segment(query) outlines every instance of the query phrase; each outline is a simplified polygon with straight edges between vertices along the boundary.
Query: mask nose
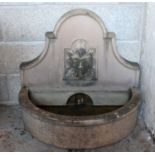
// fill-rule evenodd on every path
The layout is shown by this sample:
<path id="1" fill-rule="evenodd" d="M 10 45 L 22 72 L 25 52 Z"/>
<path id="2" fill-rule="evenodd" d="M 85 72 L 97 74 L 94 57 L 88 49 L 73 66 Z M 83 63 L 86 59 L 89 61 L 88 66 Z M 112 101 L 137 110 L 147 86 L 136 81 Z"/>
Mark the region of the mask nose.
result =
<path id="1" fill-rule="evenodd" d="M 81 63 L 79 65 L 79 69 L 82 69 L 83 67 Z"/>

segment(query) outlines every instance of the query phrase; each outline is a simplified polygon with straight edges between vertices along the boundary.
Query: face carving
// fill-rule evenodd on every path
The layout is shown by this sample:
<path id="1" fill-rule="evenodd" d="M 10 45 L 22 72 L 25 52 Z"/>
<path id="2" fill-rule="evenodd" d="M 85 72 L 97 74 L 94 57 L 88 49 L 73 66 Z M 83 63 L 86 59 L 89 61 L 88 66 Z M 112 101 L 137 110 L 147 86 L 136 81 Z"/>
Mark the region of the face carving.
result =
<path id="1" fill-rule="evenodd" d="M 87 50 L 86 46 L 86 42 L 87 41 L 79 39 L 81 40 L 76 40 L 73 44 L 71 49 L 65 49 L 65 72 L 64 77 L 65 75 L 65 80 L 94 80 L 96 78 L 95 65 L 95 61 L 94 57 L 95 53 L 95 49 L 90 48 L 90 49 Z"/>

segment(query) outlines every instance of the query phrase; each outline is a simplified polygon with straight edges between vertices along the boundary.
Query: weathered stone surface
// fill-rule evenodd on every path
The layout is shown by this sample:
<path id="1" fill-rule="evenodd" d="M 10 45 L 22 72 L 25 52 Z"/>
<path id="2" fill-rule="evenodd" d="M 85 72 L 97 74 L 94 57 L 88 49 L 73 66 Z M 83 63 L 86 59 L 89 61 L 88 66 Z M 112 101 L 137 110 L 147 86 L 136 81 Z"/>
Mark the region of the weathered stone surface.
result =
<path id="1" fill-rule="evenodd" d="M 66 105 L 69 98 L 71 96 L 75 94 L 80 91 L 83 92 L 91 97 L 93 101 L 93 105 L 113 105 L 122 105 L 128 101 L 129 95 L 129 91 L 117 92 L 109 92 L 98 90 L 92 89 L 92 88 L 88 90 L 89 89 L 84 89 L 81 87 L 77 87 L 76 89 L 72 89 L 72 88 L 66 90 L 66 88 L 62 89 L 63 88 L 55 89 L 41 87 L 39 88 L 40 87 L 33 88 L 33 86 L 30 90 L 32 96 L 33 102 L 34 100 L 37 105 L 57 105 L 61 106 L 62 105 Z M 60 97 L 61 95 L 61 99 Z"/>
<path id="2" fill-rule="evenodd" d="M 11 74 L 18 73 L 19 71 L 19 66 L 21 62 L 25 61 L 30 60 L 38 56 L 41 52 L 43 48 L 43 43 L 29 43 L 9 44 L 5 44 L 5 43 L 0 45 L 0 72 L 4 74 L 7 73 Z"/>
<path id="3" fill-rule="evenodd" d="M 11 74 L 7 76 L 8 91 L 9 97 L 9 101 L 13 102 L 18 103 L 18 94 L 20 89 L 20 85 L 21 81 L 20 83 L 20 78 L 18 74 L 12 75 L 14 74 Z"/>
<path id="4" fill-rule="evenodd" d="M 0 41 L 3 41 L 3 32 L 1 22 L 0 25 Z"/>
<path id="5" fill-rule="evenodd" d="M 154 29 L 155 21 L 155 14 L 154 16 L 155 10 L 155 4 L 153 3 L 149 3 L 147 4 L 146 21 L 145 34 L 143 42 L 143 46 L 141 56 L 141 62 L 140 60 L 142 72 L 141 83 L 141 87 L 143 99 L 143 114 L 145 122 L 147 126 L 151 132 L 154 138 L 155 136 L 155 94 L 155 71 L 155 33 Z"/>
<path id="6" fill-rule="evenodd" d="M 56 34 L 56 38 L 52 40 L 46 40 L 46 47 L 40 56 L 33 61 L 22 64 L 21 69 L 21 75 L 23 75 L 23 79 L 22 81 L 25 86 L 38 86 L 36 85 L 46 86 L 50 85 L 50 87 L 55 88 L 60 88 L 65 87 L 69 84 L 79 86 L 88 86 L 85 88 L 93 90 L 93 88 L 89 86 L 94 86 L 103 90 L 126 90 L 133 86 L 137 88 L 139 81 L 139 66 L 135 63 L 127 61 L 121 57 L 117 52 L 114 35 L 108 35 L 114 33 L 109 33 L 101 19 L 94 13 L 88 10 L 84 9 L 76 9 L 69 12 L 62 17 L 56 25 L 54 33 Z M 93 53 L 93 62 L 96 62 L 90 64 L 91 60 L 87 59 L 88 55 L 81 57 L 77 56 L 77 50 L 73 55 L 74 48 L 70 51 L 68 50 L 69 55 L 66 59 L 66 49 L 71 47 L 74 45 L 76 50 L 83 46 L 87 46 L 88 53 Z M 87 66 L 93 64 L 92 68 Z M 89 54 L 89 58 L 91 58 L 91 54 Z"/>
<path id="7" fill-rule="evenodd" d="M 123 107 L 116 110 L 112 112 L 98 115 L 86 116 L 80 117 L 82 116 L 73 116 L 75 117 L 70 116 L 66 117 L 66 115 L 57 114 L 48 112 L 39 108 L 30 101 L 28 94 L 28 90 L 25 88 L 21 89 L 19 96 L 21 97 L 19 99 L 22 106 L 23 117 L 26 129 L 31 132 L 33 136 L 44 142 L 48 144 L 53 144 L 58 147 L 63 148 L 80 149 L 95 148 L 111 144 L 119 141 L 124 138 L 132 131 L 136 124 L 137 118 L 138 106 L 139 98 L 139 94 L 136 90 L 132 90 L 131 97 L 127 103 Z"/>
<path id="8" fill-rule="evenodd" d="M 4 101 L 9 99 L 8 95 L 8 91 L 7 80 L 6 75 L 0 75 L 0 101 Z"/>
<path id="9" fill-rule="evenodd" d="M 56 3 L 7 3 L 3 2 L 5 3 L 0 3 L 0 73 L 5 74 L 13 74 L 12 77 L 19 72 L 19 64 L 23 61 L 31 60 L 37 56 L 42 51 L 43 47 L 43 42 L 34 42 L 37 41 L 42 41 L 46 38 L 44 35 L 46 31 L 52 31 L 55 24 L 62 15 L 66 12 L 72 9 L 83 8 L 89 9 L 95 12 L 104 20 L 106 25 L 110 31 L 114 31 L 117 35 L 118 45 L 119 50 L 122 55 L 129 60 L 139 61 L 139 53 L 140 51 L 139 44 L 141 40 L 142 27 L 144 18 L 143 13 L 145 9 L 145 3 L 98 3 L 93 4 L 89 3 L 67 3 L 69 4 L 63 3 L 60 4 Z M 10 96 L 15 99 L 15 91 L 10 91 L 10 95 L 6 94 L 5 96 Z M 7 82 L 10 86 L 12 82 L 8 81 Z M 7 80 L 11 80 L 11 78 L 7 78 Z M 8 100 L 9 104 L 12 102 Z M 121 42 L 125 40 L 125 43 Z M 3 98 L 7 100 L 7 97 Z M 13 93 L 11 96 L 11 92 Z"/>
<path id="10" fill-rule="evenodd" d="M 1 139 L 0 144 L 0 151 L 5 151 L 5 152 L 9 151 L 26 152 L 55 152 L 53 151 L 57 152 L 64 151 L 62 152 L 71 151 L 96 152 L 127 152 L 134 152 L 132 151 L 138 152 L 138 151 L 142 152 L 142 151 L 146 152 L 150 151 L 151 152 L 155 151 L 155 145 L 153 142 L 153 140 L 150 135 L 146 129 L 144 125 L 143 120 L 139 120 L 137 124 L 135 129 L 133 131 L 128 137 L 121 141 L 115 144 L 95 149 L 88 149 L 76 150 L 72 149 L 66 150 L 68 149 L 62 149 L 55 147 L 52 145 L 48 145 L 44 143 L 41 142 L 35 138 L 28 132 L 24 129 L 24 126 L 20 106 L 1 106 L 0 109 L 0 135 Z"/>
<path id="11" fill-rule="evenodd" d="M 4 74 L 7 73 L 12 73 L 12 74 L 20 72 L 19 71 L 19 66 L 22 61 L 27 61 L 32 59 L 38 56 L 42 51 L 44 46 L 44 42 L 35 43 L 31 42 L 33 43 L 26 43 L 12 44 L 14 43 L 9 44 L 5 44 L 5 43 L 0 45 L 0 72 Z M 138 62 L 139 60 L 139 53 L 137 49 L 140 49 L 139 44 L 140 43 L 130 43 L 118 42 L 118 50 L 119 50 L 121 55 L 125 57 L 125 58 L 129 60 Z"/>
<path id="12" fill-rule="evenodd" d="M 139 40 L 141 37 L 141 26 L 143 23 L 143 16 L 144 4 L 136 4 L 132 5 L 127 3 L 127 4 L 105 4 L 93 4 L 93 5 L 88 3 L 84 5 L 80 4 L 76 4 L 51 5 L 48 4 L 44 5 L 40 5 L 14 6 L 16 5 L 10 6 L 1 6 L 0 13 L 0 23 L 1 23 L 4 36 L 3 40 L 8 41 L 27 41 L 40 40 L 44 40 L 44 35 L 46 31 L 52 31 L 57 20 L 66 12 L 72 9 L 79 8 L 84 8 L 89 9 L 95 12 L 104 20 L 106 25 L 110 31 L 117 33 L 117 39 L 122 40 Z M 19 22 L 13 22 L 17 20 Z"/>
<path id="13" fill-rule="evenodd" d="M 139 62 L 140 56 L 141 42 L 139 41 L 130 41 L 132 42 L 124 41 L 117 41 L 117 44 L 118 50 L 121 56 L 123 56 L 125 59 L 136 62 Z"/>
<path id="14" fill-rule="evenodd" d="M 114 33 L 108 31 L 100 18 L 95 13 L 85 9 L 77 9 L 69 12 L 62 17 L 56 25 L 54 32 L 56 36 L 55 38 L 48 38 L 46 41 L 46 47 L 41 55 L 32 61 L 22 63 L 20 67 L 20 71 L 22 86 L 19 96 L 19 101 L 22 107 L 23 117 L 26 129 L 31 132 L 33 136 L 48 144 L 52 144 L 61 148 L 80 149 L 95 148 L 111 144 L 119 141 L 127 136 L 132 131 L 136 124 L 137 118 L 139 98 L 139 94 L 137 90 L 133 89 L 129 92 L 130 96 L 121 107 L 106 113 L 103 111 L 96 111 L 94 106 L 87 110 L 83 102 L 93 104 L 94 97 L 92 96 L 80 95 L 91 91 L 95 91 L 96 95 L 104 90 L 108 93 L 104 96 L 108 96 L 113 91 L 119 92 L 122 91 L 127 91 L 129 88 L 138 87 L 139 81 L 139 65 L 125 60 L 117 53 L 117 49 L 115 43 Z M 44 96 L 48 97 L 50 88 L 54 90 L 55 89 L 54 93 L 61 95 L 58 90 L 68 92 L 71 90 L 78 89 L 79 95 L 74 95 L 73 100 L 74 104 L 72 105 L 74 109 L 66 110 L 62 107 L 58 106 L 54 111 L 47 111 L 41 107 L 44 103 L 40 107 L 36 106 L 38 101 L 34 100 L 32 88 L 35 87 L 39 93 L 39 86 Z M 73 87 L 68 85 L 65 80 L 69 81 L 73 79 L 73 83 L 90 80 L 97 80 L 93 85 L 80 85 L 82 88 L 77 85 Z M 100 106 L 104 106 L 103 102 Z M 109 106 L 106 102 L 105 106 Z M 48 89 L 43 90 L 44 87 Z M 53 104 L 57 107 L 56 103 Z"/>

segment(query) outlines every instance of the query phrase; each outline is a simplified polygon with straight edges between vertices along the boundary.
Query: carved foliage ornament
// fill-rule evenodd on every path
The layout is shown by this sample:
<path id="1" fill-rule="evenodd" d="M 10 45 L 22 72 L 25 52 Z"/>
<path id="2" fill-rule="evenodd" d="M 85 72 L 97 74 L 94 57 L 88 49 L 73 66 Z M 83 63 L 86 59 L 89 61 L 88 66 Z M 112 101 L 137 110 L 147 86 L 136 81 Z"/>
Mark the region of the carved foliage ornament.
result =
<path id="1" fill-rule="evenodd" d="M 74 41 L 71 48 L 68 48 L 64 49 L 65 53 L 64 59 L 65 65 L 64 80 L 68 81 L 67 82 L 67 83 L 74 84 L 82 84 L 80 85 L 86 84 L 90 84 L 92 80 L 93 81 L 96 80 L 96 73 L 95 56 L 96 50 L 93 48 L 91 48 L 87 49 L 87 45 L 86 41 L 82 39 L 77 39 L 79 40 Z"/>

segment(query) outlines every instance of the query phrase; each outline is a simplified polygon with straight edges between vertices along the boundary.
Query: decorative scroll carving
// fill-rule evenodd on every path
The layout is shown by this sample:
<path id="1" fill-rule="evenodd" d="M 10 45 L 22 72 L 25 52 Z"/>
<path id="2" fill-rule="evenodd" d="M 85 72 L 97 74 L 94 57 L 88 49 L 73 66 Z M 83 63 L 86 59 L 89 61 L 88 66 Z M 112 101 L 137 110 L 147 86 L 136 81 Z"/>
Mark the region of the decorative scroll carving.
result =
<path id="1" fill-rule="evenodd" d="M 65 50 L 65 54 L 64 59 L 65 64 L 64 81 L 65 79 L 67 83 L 74 85 L 87 85 L 91 84 L 95 79 L 96 81 L 96 73 L 95 56 L 96 50 L 93 48 L 91 48 L 87 49 L 87 43 L 86 41 L 82 39 L 79 39 L 74 42 L 73 43 L 71 48 L 67 48 L 63 50 Z"/>

